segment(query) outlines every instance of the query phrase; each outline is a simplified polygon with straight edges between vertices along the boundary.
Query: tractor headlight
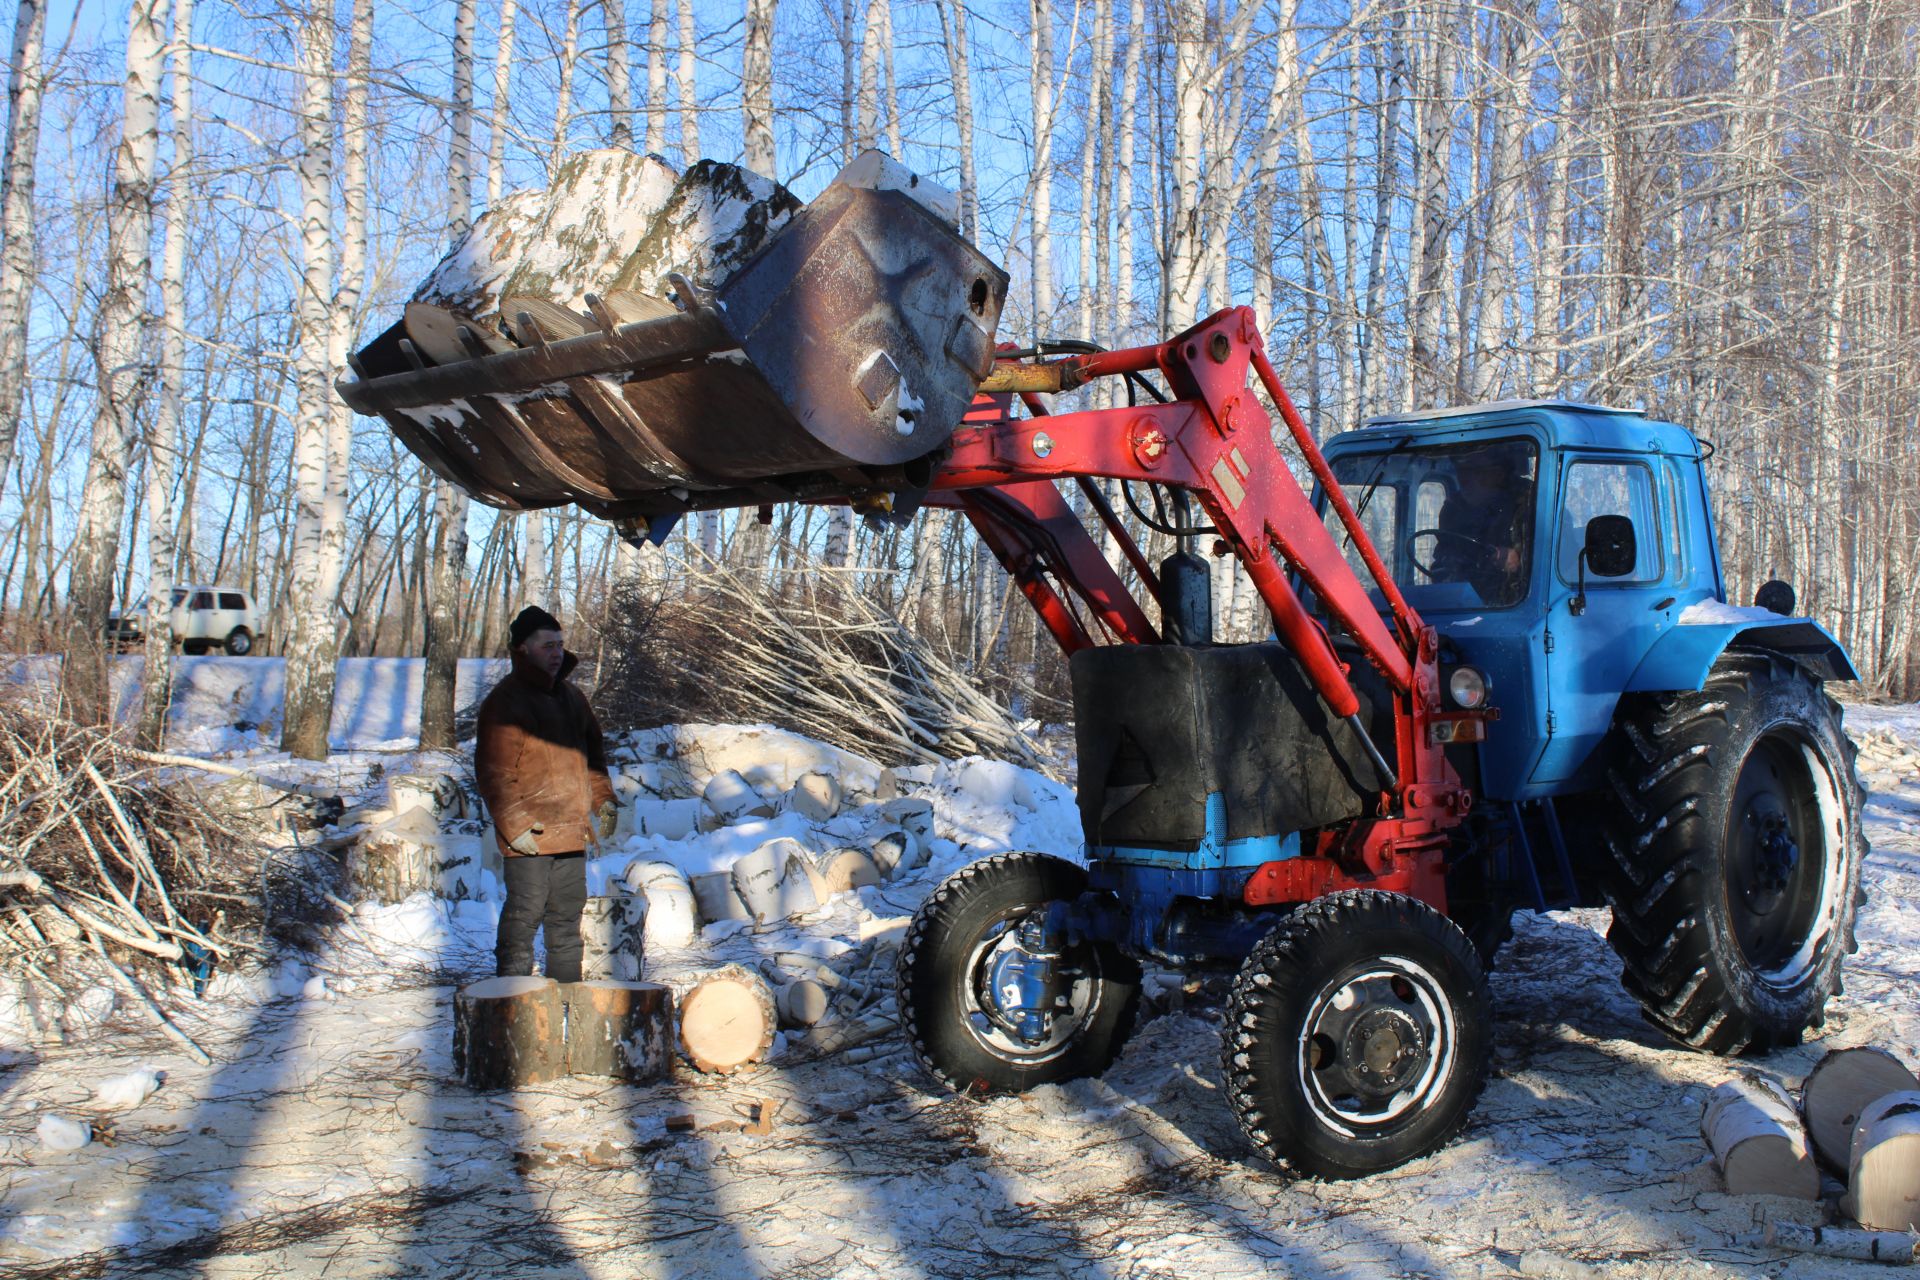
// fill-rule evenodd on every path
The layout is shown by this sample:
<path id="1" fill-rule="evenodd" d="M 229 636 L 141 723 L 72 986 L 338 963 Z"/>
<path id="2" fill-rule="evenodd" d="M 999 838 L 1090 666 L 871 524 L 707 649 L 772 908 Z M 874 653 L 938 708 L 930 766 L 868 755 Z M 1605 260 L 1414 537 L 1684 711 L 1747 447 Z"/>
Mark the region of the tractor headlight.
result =
<path id="1" fill-rule="evenodd" d="M 1490 687 L 1487 677 L 1477 668 L 1462 665 L 1454 669 L 1448 678 L 1447 687 L 1450 698 L 1457 707 L 1466 710 L 1478 710 L 1486 705 Z"/>

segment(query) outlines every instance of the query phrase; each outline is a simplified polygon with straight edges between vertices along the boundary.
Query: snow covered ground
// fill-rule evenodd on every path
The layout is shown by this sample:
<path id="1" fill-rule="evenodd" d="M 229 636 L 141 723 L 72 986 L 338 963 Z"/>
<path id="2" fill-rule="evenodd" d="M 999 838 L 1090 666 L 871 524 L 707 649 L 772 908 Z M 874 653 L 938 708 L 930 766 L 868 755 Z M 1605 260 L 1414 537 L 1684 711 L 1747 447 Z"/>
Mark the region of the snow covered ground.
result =
<path id="1" fill-rule="evenodd" d="M 1494 980 L 1499 1045 L 1494 1076 L 1464 1135 L 1437 1155 L 1365 1182 L 1330 1184 L 1284 1178 L 1248 1155 L 1220 1091 L 1217 1006 L 1155 1011 L 1105 1078 L 981 1103 L 937 1091 L 895 1037 L 864 1063 L 787 1054 L 726 1079 L 679 1069 L 671 1083 L 640 1088 L 575 1077 L 508 1095 L 476 1095 L 450 1081 L 451 993 L 458 983 L 488 971 L 496 903 L 363 905 L 319 953 L 252 976 L 224 975 L 184 1021 L 216 1059 L 198 1068 L 122 1009 L 100 1034 L 74 1044 L 12 1048 L 0 1073 L 0 1273 L 19 1276 L 968 1276 L 1843 1276 L 1860 1266 L 1775 1253 L 1755 1243 L 1767 1217 L 1813 1220 L 1813 1207 L 1723 1195 L 1696 1131 L 1701 1100 L 1728 1065 L 1674 1049 L 1643 1023 L 1619 986 L 1600 911 L 1523 916 Z M 936 811 L 931 865 L 778 926 L 711 925 L 690 948 L 648 956 L 653 973 L 801 951 L 886 983 L 896 922 L 954 865 L 1012 846 L 1075 853 L 1078 825 L 1066 790 L 1009 766 L 971 760 L 901 779 Z M 1920 706 L 1848 709 L 1868 786 L 1869 890 L 1857 954 L 1821 1040 L 1762 1060 L 1764 1070 L 1794 1084 L 1829 1047 L 1873 1042 L 1920 1062 Z M 873 825 L 872 783 L 858 781 L 838 829 L 784 813 L 680 840 L 634 834 L 598 861 L 602 880 L 632 858 L 670 856 L 694 869 L 719 866 L 776 834 L 821 847 L 859 840 Z M 729 767 L 775 793 L 819 757 L 786 734 L 714 729 L 668 734 L 693 785 Z M 448 762 L 350 744 L 329 768 L 346 779 L 446 767 Z M 91 1122 L 103 1136 L 79 1150 L 53 1151 L 38 1130 L 48 1116 Z M 782 1103 L 770 1136 L 741 1132 L 746 1110 L 765 1098 Z M 663 736 L 654 734 L 622 755 L 636 778 Z M 694 1115 L 693 1133 L 669 1133 L 668 1115 Z M 158 1089 L 142 1094 L 139 1069 L 158 1071 Z M 260 750 L 255 764 L 293 768 Z"/>

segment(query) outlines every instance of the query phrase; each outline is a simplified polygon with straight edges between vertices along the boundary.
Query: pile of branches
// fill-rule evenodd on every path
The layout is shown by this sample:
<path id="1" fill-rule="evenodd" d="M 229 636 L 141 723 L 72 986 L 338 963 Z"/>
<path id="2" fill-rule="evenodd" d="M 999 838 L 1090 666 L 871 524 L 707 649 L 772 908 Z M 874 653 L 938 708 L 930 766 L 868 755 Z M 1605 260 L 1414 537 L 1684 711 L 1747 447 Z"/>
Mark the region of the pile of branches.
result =
<path id="1" fill-rule="evenodd" d="M 979 754 L 1052 773 L 1055 767 L 1008 711 L 879 602 L 855 588 L 856 578 L 823 573 L 793 574 L 777 587 L 718 563 L 704 563 L 683 593 L 663 596 L 629 584 L 615 590 L 600 636 L 595 706 L 606 723 L 625 728 L 690 721 L 769 722 L 887 764 L 931 762 Z"/>
<path id="2" fill-rule="evenodd" d="M 161 776 L 170 759 L 136 751 L 109 732 L 80 725 L 22 704 L 0 703 L 0 968 L 65 1004 L 104 975 L 191 1054 L 204 1061 L 206 1055 L 168 1018 L 163 1005 L 168 988 L 190 989 L 216 967 L 258 951 L 263 923 L 260 849 L 204 803 L 202 789 Z"/>

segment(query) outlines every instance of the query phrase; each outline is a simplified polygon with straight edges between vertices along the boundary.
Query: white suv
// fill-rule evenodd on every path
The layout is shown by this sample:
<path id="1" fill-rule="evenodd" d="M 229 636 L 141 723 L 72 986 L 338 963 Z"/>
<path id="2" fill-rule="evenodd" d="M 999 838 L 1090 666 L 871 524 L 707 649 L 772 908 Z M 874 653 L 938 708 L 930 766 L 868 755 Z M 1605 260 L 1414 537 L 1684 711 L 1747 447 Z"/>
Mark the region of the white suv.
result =
<path id="1" fill-rule="evenodd" d="M 249 593 L 236 588 L 220 586 L 186 586 L 173 589 L 170 622 L 173 638 L 187 655 L 202 654 L 219 645 L 231 656 L 244 656 L 252 652 L 259 625 L 257 611 Z M 109 638 L 123 646 L 139 644 L 143 637 L 144 610 L 111 614 L 107 627 Z"/>

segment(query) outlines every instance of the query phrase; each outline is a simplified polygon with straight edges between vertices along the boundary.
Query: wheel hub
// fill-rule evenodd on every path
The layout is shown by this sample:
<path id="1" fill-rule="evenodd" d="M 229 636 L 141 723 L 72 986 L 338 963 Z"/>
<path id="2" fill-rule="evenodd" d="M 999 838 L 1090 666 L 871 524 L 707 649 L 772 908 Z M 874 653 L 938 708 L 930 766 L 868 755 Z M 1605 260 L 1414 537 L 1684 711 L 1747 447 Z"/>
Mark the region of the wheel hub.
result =
<path id="1" fill-rule="evenodd" d="M 1070 992 L 1078 971 L 1062 963 L 1063 955 L 1044 927 L 1044 916 L 1038 913 L 1005 934 L 984 959 L 979 1005 L 989 1018 L 1027 1047 L 1043 1046 L 1053 1037 L 1056 1019 L 1073 1013 Z"/>
<path id="2" fill-rule="evenodd" d="M 1749 909 L 1757 915 L 1769 915 L 1784 901 L 1800 859 L 1800 851 L 1794 839 L 1790 822 L 1778 799 L 1769 792 L 1754 796 L 1743 818 L 1753 847 L 1752 871 L 1742 891 Z"/>
<path id="3" fill-rule="evenodd" d="M 1349 1073 L 1374 1096 L 1389 1096 L 1397 1092 L 1424 1067 L 1427 1056 L 1427 1041 L 1420 1028 L 1408 1014 L 1399 1009 L 1372 1008 L 1355 1020 L 1347 1035 L 1342 1056 Z"/>

